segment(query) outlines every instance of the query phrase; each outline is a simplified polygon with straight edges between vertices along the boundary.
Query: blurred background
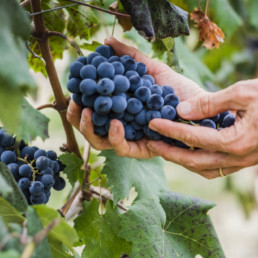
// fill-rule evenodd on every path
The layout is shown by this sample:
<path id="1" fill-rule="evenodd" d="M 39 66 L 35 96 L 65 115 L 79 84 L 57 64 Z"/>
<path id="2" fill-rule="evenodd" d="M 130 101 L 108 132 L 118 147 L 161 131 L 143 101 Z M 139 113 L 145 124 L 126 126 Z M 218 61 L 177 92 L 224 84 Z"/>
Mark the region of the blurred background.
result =
<path id="1" fill-rule="evenodd" d="M 225 42 L 221 44 L 219 49 L 208 50 L 201 46 L 202 43 L 198 41 L 198 31 L 191 22 L 191 32 L 189 37 L 181 37 L 175 40 L 176 57 L 178 61 L 177 68 L 186 76 L 194 80 L 202 87 L 210 91 L 215 91 L 228 86 L 240 80 L 256 78 L 258 74 L 258 1 L 247 0 L 239 1 L 212 1 L 209 11 L 210 19 L 215 22 L 225 32 Z M 258 167 L 247 168 L 239 172 L 226 177 L 212 180 L 205 179 L 175 164 L 166 162 L 164 167 L 170 190 L 209 200 L 215 203 L 216 207 L 209 212 L 227 258 L 258 258 Z M 168 52 L 164 50 L 164 46 L 159 42 L 152 44 L 144 39 L 133 29 L 125 33 L 113 16 L 93 11 L 98 20 L 98 29 L 92 27 L 90 40 L 82 40 L 78 37 L 74 39 L 86 55 L 98 45 L 104 42 L 105 37 L 112 35 L 128 44 L 136 47 L 149 56 L 166 62 L 170 62 Z M 38 139 L 32 143 L 47 150 L 52 149 L 61 154 L 59 148 L 64 142 L 65 137 L 58 114 L 53 109 L 45 109 L 41 111 L 52 120 L 49 125 L 49 134 L 50 138 L 44 141 Z M 35 107 L 48 103 L 54 99 L 49 82 L 44 76 L 31 70 L 32 75 L 39 86 L 37 96 L 30 99 L 30 103 Z M 68 68 L 70 63 L 79 57 L 74 49 L 66 45 L 67 50 L 63 53 L 62 60 L 57 58 L 55 62 L 65 95 L 69 96 L 66 87 L 68 76 Z M 67 187 L 64 192 L 53 192 L 48 205 L 55 208 L 61 207 L 72 188 Z M 170 1 L 192 12 L 194 8 L 200 6 L 205 7 L 205 1 Z M 80 134 L 75 132 L 81 148 L 83 148 L 85 141 Z M 114 1 L 104 1 L 106 8 Z M 168 64 L 174 67 L 175 63 Z"/>

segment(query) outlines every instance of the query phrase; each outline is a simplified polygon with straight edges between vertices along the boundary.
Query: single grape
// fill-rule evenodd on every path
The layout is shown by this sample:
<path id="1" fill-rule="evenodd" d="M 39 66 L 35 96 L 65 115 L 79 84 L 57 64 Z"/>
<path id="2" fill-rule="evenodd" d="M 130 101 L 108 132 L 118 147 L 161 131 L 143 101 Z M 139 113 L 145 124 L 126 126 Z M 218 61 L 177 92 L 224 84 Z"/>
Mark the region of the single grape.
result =
<path id="1" fill-rule="evenodd" d="M 112 61 L 112 65 L 114 66 L 115 71 L 115 75 L 123 75 L 125 71 L 125 69 L 123 65 L 120 61 L 114 61 L 113 63 Z"/>
<path id="2" fill-rule="evenodd" d="M 54 175 L 53 169 L 49 167 L 47 168 L 46 169 L 41 171 L 42 175 Z"/>
<path id="3" fill-rule="evenodd" d="M 129 80 L 131 76 L 138 75 L 139 77 L 139 74 L 135 71 L 133 71 L 129 70 L 131 71 L 127 71 L 126 70 L 125 75 Z"/>
<path id="4" fill-rule="evenodd" d="M 233 125 L 235 121 L 235 115 L 231 114 L 229 114 L 225 116 L 222 122 L 221 127 L 224 128 L 229 127 Z"/>
<path id="5" fill-rule="evenodd" d="M 77 105 L 82 106 L 83 105 L 82 98 L 82 94 L 80 93 L 75 93 L 73 94 L 72 95 L 72 99 Z"/>
<path id="6" fill-rule="evenodd" d="M 124 59 L 120 58 L 122 63 L 123 63 L 125 70 L 126 71 L 136 70 L 137 66 L 137 65 L 136 61 L 132 58 L 128 58 Z"/>
<path id="7" fill-rule="evenodd" d="M 125 110 L 123 118 L 126 122 L 130 122 L 134 121 L 135 117 L 135 116 L 131 114 L 126 111 Z"/>
<path id="8" fill-rule="evenodd" d="M 35 161 L 38 157 L 42 156 L 46 156 L 45 157 L 47 156 L 47 152 L 45 150 L 41 149 L 37 150 L 34 154 L 34 157 Z"/>
<path id="9" fill-rule="evenodd" d="M 134 96 L 138 99 L 143 103 L 146 103 L 148 99 L 151 95 L 151 93 L 150 89 L 144 86 L 140 86 L 142 87 L 137 88 L 134 94 Z"/>
<path id="10" fill-rule="evenodd" d="M 157 94 L 161 96 L 162 96 L 163 90 L 162 92 L 162 87 L 159 85 L 155 84 L 150 87 L 151 94 Z"/>
<path id="11" fill-rule="evenodd" d="M 29 179 L 26 177 L 22 177 L 24 178 L 20 178 L 18 182 L 19 187 L 23 190 L 25 190 L 29 189 L 31 183 Z"/>
<path id="12" fill-rule="evenodd" d="M 214 121 L 209 119 L 205 119 L 200 122 L 200 126 L 203 126 L 212 128 L 216 129 L 216 125 Z"/>
<path id="13" fill-rule="evenodd" d="M 152 86 L 155 82 L 154 78 L 150 75 L 146 74 L 147 75 L 143 75 L 142 78 L 145 79 L 149 80 L 151 82 Z"/>
<path id="14" fill-rule="evenodd" d="M 126 60 L 131 58 L 131 59 L 133 58 L 129 55 L 124 55 L 120 57 L 121 62 L 124 62 Z"/>
<path id="15" fill-rule="evenodd" d="M 83 66 L 83 67 L 80 72 L 80 75 L 82 79 L 91 79 L 95 80 L 97 77 L 97 71 L 95 66 L 91 65 L 87 65 Z M 75 91 L 74 93 L 76 93 Z"/>
<path id="16" fill-rule="evenodd" d="M 107 61 L 107 59 L 102 56 L 96 56 L 98 57 L 94 57 L 91 63 L 93 65 L 97 68 L 98 68 L 98 66 L 102 63 Z"/>
<path id="17" fill-rule="evenodd" d="M 127 77 L 126 77 L 122 75 L 117 75 L 114 77 L 115 93 L 122 93 L 127 91 L 130 87 L 130 83 Z"/>
<path id="18" fill-rule="evenodd" d="M 43 194 L 44 187 L 43 183 L 39 181 L 34 181 L 30 184 L 32 185 L 29 188 L 29 193 L 30 191 L 31 195 L 36 196 L 40 196 L 41 194 L 42 192 Z"/>
<path id="19" fill-rule="evenodd" d="M 216 114 L 218 115 L 208 118 L 211 120 L 215 122 L 215 123 L 218 122 L 219 118 L 220 120 L 220 114 Z"/>
<path id="20" fill-rule="evenodd" d="M 36 167 L 41 171 L 47 169 L 47 168 L 49 164 L 49 158 L 48 158 L 44 156 L 41 156 L 37 158 L 36 161 Z"/>
<path id="21" fill-rule="evenodd" d="M 63 189 L 64 189 L 64 188 L 66 184 L 65 180 L 61 177 L 57 177 L 55 181 L 55 183 L 53 187 L 54 189 L 59 191 Z"/>
<path id="22" fill-rule="evenodd" d="M 146 109 L 141 110 L 135 117 L 135 120 L 138 124 L 142 126 L 147 125 L 146 115 L 147 113 Z"/>
<path id="23" fill-rule="evenodd" d="M 160 111 L 150 110 L 148 110 L 146 114 L 146 118 L 147 124 L 153 119 L 157 118 L 161 118 L 161 114 Z"/>
<path id="24" fill-rule="evenodd" d="M 113 119 L 122 119 L 124 116 L 124 112 L 119 113 L 111 112 L 110 114 L 109 112 L 109 117 Z"/>
<path id="25" fill-rule="evenodd" d="M 134 115 L 139 113 L 143 108 L 142 102 L 139 100 L 135 98 L 130 98 L 127 102 L 127 109 L 128 113 L 132 114 Z"/>
<path id="26" fill-rule="evenodd" d="M 167 119 L 173 121 L 176 117 L 177 114 L 175 108 L 172 106 L 166 105 L 162 107 L 161 110 L 161 118 Z"/>
<path id="27" fill-rule="evenodd" d="M 94 108 L 96 112 L 102 115 L 108 114 L 110 111 L 112 107 L 112 99 L 110 97 L 106 96 L 101 96 L 97 97 L 94 103 Z"/>
<path id="28" fill-rule="evenodd" d="M 117 95 L 118 96 L 113 96 L 112 99 L 112 108 L 111 110 L 116 113 L 121 113 L 125 111 L 127 107 L 127 103 L 126 98 L 125 98 L 121 96 Z"/>
<path id="29" fill-rule="evenodd" d="M 43 184 L 45 188 L 51 188 L 55 183 L 54 177 L 52 175 L 48 174 L 45 174 L 47 175 L 43 175 L 41 178 L 41 181 Z"/>
<path id="30" fill-rule="evenodd" d="M 97 84 L 97 92 L 101 95 L 105 96 L 109 96 L 114 91 L 115 87 L 114 83 L 111 79 L 107 78 L 104 78 L 100 80 L 99 81 Z"/>
<path id="31" fill-rule="evenodd" d="M 164 99 L 166 95 L 167 96 L 169 94 L 173 94 L 174 92 L 173 88 L 169 86 L 163 86 L 162 89 L 162 96 Z"/>
<path id="32" fill-rule="evenodd" d="M 82 97 L 82 102 L 84 106 L 91 108 L 93 108 L 94 104 L 95 101 L 98 96 L 99 95 L 95 94 L 91 96 L 87 96 L 83 94 Z"/>
<path id="33" fill-rule="evenodd" d="M 101 45 L 97 47 L 95 51 L 95 52 L 100 54 L 104 57 L 108 59 L 109 58 L 114 55 L 114 51 L 110 46 L 106 45 Z"/>
<path id="34" fill-rule="evenodd" d="M 5 148 L 8 147 L 12 147 L 10 146 L 14 145 L 15 141 L 15 138 L 11 135 L 3 131 L 2 132 L 0 138 L 0 146 Z"/>
<path id="35" fill-rule="evenodd" d="M 141 130 L 142 128 L 141 124 L 140 126 L 136 121 L 134 121 L 129 124 L 137 131 Z"/>
<path id="36" fill-rule="evenodd" d="M 47 198 L 45 193 L 43 191 L 41 194 L 37 196 L 33 195 L 30 196 L 30 202 L 34 205 L 39 204 L 43 204 L 47 202 Z"/>
<path id="37" fill-rule="evenodd" d="M 1 157 L 1 162 L 3 162 L 8 165 L 8 164 L 13 163 L 15 163 L 16 159 L 16 156 L 14 152 L 9 150 L 5 150 L 7 151 L 2 152 Z"/>
<path id="38" fill-rule="evenodd" d="M 108 115 L 100 115 L 95 112 L 93 112 L 92 117 L 92 121 L 95 126 L 104 126 L 108 119 Z"/>
<path id="39" fill-rule="evenodd" d="M 59 172 L 60 168 L 60 166 L 58 162 L 56 161 L 51 161 L 51 162 L 53 165 L 52 169 L 53 169 L 54 174 L 57 174 Z"/>
<path id="40" fill-rule="evenodd" d="M 5 150 L 5 148 L 4 148 L 0 146 L 0 156 Z"/>
<path id="41" fill-rule="evenodd" d="M 19 174 L 21 177 L 25 177 L 30 179 L 32 175 L 32 169 L 29 165 L 25 164 L 24 164 L 20 166 L 19 169 Z"/>
<path id="42" fill-rule="evenodd" d="M 136 134 L 134 140 L 136 141 L 142 139 L 144 137 L 144 133 L 141 129 L 140 131 L 136 131 Z"/>
<path id="43" fill-rule="evenodd" d="M 19 165 L 15 163 L 11 163 L 7 165 L 8 168 L 12 174 L 16 181 L 19 180 L 20 177 L 19 172 Z"/>
<path id="44" fill-rule="evenodd" d="M 152 110 L 160 110 L 164 104 L 164 100 L 161 96 L 157 94 L 154 94 L 150 96 L 147 101 L 147 107 Z"/>
<path id="45" fill-rule="evenodd" d="M 164 100 L 164 104 L 166 105 L 173 106 L 175 109 L 179 103 L 180 102 L 178 97 L 174 94 L 169 94 L 165 96 Z"/>
<path id="46" fill-rule="evenodd" d="M 133 91 L 134 91 L 138 88 L 142 86 L 143 86 L 143 81 L 141 77 L 137 75 L 134 75 L 129 78 L 130 84 L 130 90 Z"/>
<path id="47" fill-rule="evenodd" d="M 116 56 L 111 56 L 108 60 L 108 62 L 112 63 L 117 61 L 120 62 L 121 62 L 120 59 L 120 57 Z"/>
<path id="48" fill-rule="evenodd" d="M 80 93 L 80 86 L 79 88 L 81 81 L 81 80 L 77 78 L 71 78 L 68 82 L 67 86 L 68 90 L 72 93 Z"/>
<path id="49" fill-rule="evenodd" d="M 94 126 L 94 133 L 97 135 L 101 136 L 105 136 L 107 134 L 107 130 L 106 130 L 105 126 L 97 127 L 99 126 Z"/>
<path id="50" fill-rule="evenodd" d="M 136 135 L 136 130 L 130 125 L 126 125 L 125 128 L 125 139 L 131 141 L 132 139 L 133 141 Z"/>
<path id="51" fill-rule="evenodd" d="M 25 146 L 24 149 L 23 147 L 20 153 L 20 155 L 23 159 L 25 158 L 29 160 L 33 160 L 34 158 L 35 149 L 34 148 L 29 146 Z"/>
<path id="52" fill-rule="evenodd" d="M 228 111 L 224 111 L 226 112 L 220 113 L 220 116 L 217 122 L 217 123 L 221 124 L 223 121 L 224 117 L 230 114 L 230 112 Z"/>
<path id="53" fill-rule="evenodd" d="M 55 151 L 51 150 L 50 150 L 48 151 L 47 152 L 47 157 L 52 160 L 56 160 L 57 159 L 57 155 Z"/>
<path id="54" fill-rule="evenodd" d="M 108 78 L 113 79 L 115 74 L 115 70 L 114 66 L 110 63 L 106 62 L 104 62 L 100 64 L 97 69 L 97 73 L 100 78 Z"/>
<path id="55" fill-rule="evenodd" d="M 79 59 L 78 57 L 76 61 L 80 62 L 85 65 L 87 64 L 87 57 L 83 56 L 80 56 Z"/>
<path id="56" fill-rule="evenodd" d="M 77 61 L 73 62 L 70 66 L 69 70 L 71 75 L 75 77 L 78 77 L 79 79 L 80 75 L 80 71 L 83 66 L 83 63 L 79 62 L 80 61 Z"/>
<path id="57" fill-rule="evenodd" d="M 97 85 L 95 80 L 89 79 L 85 79 L 83 80 L 82 80 L 79 87 L 80 87 L 80 89 L 81 93 L 87 96 L 90 96 L 95 94 L 97 90 Z"/>
<path id="58" fill-rule="evenodd" d="M 142 79 L 143 83 L 143 87 L 144 85 L 145 87 L 150 88 L 152 86 L 151 82 L 147 79 L 144 78 Z"/>
<path id="59" fill-rule="evenodd" d="M 147 72 L 147 68 L 145 64 L 141 62 L 140 62 L 136 64 L 138 65 L 137 66 L 136 70 L 140 76 L 142 76 L 146 74 Z"/>
<path id="60" fill-rule="evenodd" d="M 102 56 L 98 53 L 95 52 L 91 53 L 90 53 L 87 58 L 87 63 L 90 64 L 91 64 L 92 60 L 97 56 Z"/>
<path id="61" fill-rule="evenodd" d="M 159 140 L 161 139 L 161 135 L 158 133 L 152 130 L 147 126 L 144 126 L 143 129 L 144 133 L 149 139 L 154 140 Z"/>

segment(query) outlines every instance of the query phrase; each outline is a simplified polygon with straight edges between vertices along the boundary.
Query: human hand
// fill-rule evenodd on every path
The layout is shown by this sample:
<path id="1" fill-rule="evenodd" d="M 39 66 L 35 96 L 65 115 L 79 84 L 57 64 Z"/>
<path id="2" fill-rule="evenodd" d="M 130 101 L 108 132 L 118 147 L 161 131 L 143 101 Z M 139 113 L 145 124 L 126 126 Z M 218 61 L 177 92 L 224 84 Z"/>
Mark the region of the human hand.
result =
<path id="1" fill-rule="evenodd" d="M 117 155 L 138 158 L 151 158 L 156 155 L 150 151 L 146 144 L 147 144 L 148 140 L 144 139 L 138 141 L 130 142 L 126 141 L 124 137 L 125 133 L 122 123 L 118 120 L 112 120 L 109 132 L 108 137 L 101 137 L 94 134 L 94 127 L 91 120 L 92 111 L 86 108 L 83 110 L 71 100 L 68 108 L 67 117 L 68 121 L 72 124 L 79 130 L 95 149 L 101 150 L 104 149 L 114 149 Z M 133 47 L 130 47 L 122 43 L 111 37 L 105 40 L 105 44 L 110 45 L 118 56 L 129 55 L 133 57 L 136 61 L 145 63 L 148 69 L 147 73 L 153 76 L 156 83 L 162 86 L 165 85 L 171 85 L 174 89 L 176 94 L 180 99 L 180 101 L 186 100 L 196 95 L 207 94 L 197 84 L 185 77 L 177 73 L 164 63 L 152 60 Z"/>
<path id="2" fill-rule="evenodd" d="M 177 108 L 178 115 L 187 120 L 197 120 L 214 116 L 227 110 L 236 111 L 236 120 L 233 126 L 219 130 L 220 131 L 206 127 L 192 126 L 167 120 L 155 119 L 150 122 L 149 127 L 154 130 L 166 136 L 182 141 L 187 145 L 202 148 L 194 151 L 183 149 L 160 142 L 149 141 L 148 145 L 151 151 L 158 155 L 160 155 L 165 159 L 181 165 L 209 179 L 220 177 L 219 168 L 223 168 L 223 174 L 227 175 L 246 167 L 258 164 L 258 113 L 257 109 L 258 95 L 258 79 L 242 81 L 224 90 L 197 96 L 180 103 Z"/>

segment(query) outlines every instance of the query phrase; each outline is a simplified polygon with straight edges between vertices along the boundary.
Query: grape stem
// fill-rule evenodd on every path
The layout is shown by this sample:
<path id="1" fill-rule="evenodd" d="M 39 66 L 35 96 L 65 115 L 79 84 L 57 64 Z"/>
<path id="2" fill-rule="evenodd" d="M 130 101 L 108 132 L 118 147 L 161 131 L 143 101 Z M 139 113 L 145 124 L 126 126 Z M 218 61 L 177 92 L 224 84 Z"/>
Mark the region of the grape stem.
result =
<path id="1" fill-rule="evenodd" d="M 69 38 L 65 35 L 62 33 L 55 31 L 48 31 L 47 34 L 48 38 L 49 37 L 55 36 L 60 37 L 64 39 L 75 49 L 79 56 L 83 56 L 83 54 L 78 44 L 73 40 Z"/>
<path id="2" fill-rule="evenodd" d="M 81 156 L 77 142 L 74 133 L 72 126 L 66 118 L 67 101 L 63 93 L 62 89 L 53 60 L 48 40 L 47 30 L 45 25 L 42 13 L 33 17 L 34 25 L 34 34 L 39 39 L 38 43 L 42 56 L 46 63 L 46 69 L 50 82 L 55 98 L 56 106 L 62 121 L 63 126 L 66 136 L 66 143 L 65 148 L 70 152 L 74 152 L 80 159 Z M 41 0 L 30 0 L 31 7 L 33 13 L 42 11 L 41 6 Z"/>
<path id="3" fill-rule="evenodd" d="M 45 104 L 40 106 L 35 109 L 40 110 L 47 108 L 51 108 L 56 109 L 56 105 L 51 103 L 47 103 L 49 104 Z"/>

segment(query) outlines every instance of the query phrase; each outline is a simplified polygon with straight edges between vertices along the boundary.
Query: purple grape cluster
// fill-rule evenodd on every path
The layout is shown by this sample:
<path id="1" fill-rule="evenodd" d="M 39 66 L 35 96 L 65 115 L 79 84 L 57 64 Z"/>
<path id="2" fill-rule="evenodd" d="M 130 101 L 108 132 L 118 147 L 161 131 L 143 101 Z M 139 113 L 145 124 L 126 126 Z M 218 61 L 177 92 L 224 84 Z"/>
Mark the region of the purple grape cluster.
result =
<path id="1" fill-rule="evenodd" d="M 2 127 L 0 130 L 0 161 L 5 163 L 24 194 L 29 204 L 40 204 L 48 202 L 51 192 L 52 187 L 56 190 L 62 190 L 66 184 L 65 180 L 60 176 L 60 172 L 64 170 L 65 166 L 57 159 L 57 154 L 51 150 L 47 151 L 40 149 L 35 146 L 31 147 L 25 144 L 24 141 L 16 142 L 16 138 L 9 134 Z"/>
<path id="2" fill-rule="evenodd" d="M 170 144 L 174 144 L 180 147 L 190 148 L 183 143 L 170 138 L 165 137 L 147 127 L 149 123 L 153 118 L 161 118 L 181 122 L 219 129 L 233 125 L 236 117 L 228 112 L 220 113 L 215 117 L 210 118 L 199 121 L 185 121 L 177 115 L 176 108 L 180 101 L 174 92 L 173 88 L 168 85 L 161 86 L 155 83 L 155 79 L 147 73 L 147 68 L 145 64 L 140 62 L 136 62 L 131 56 L 127 55 L 119 57 L 114 54 L 114 50 L 109 46 L 105 45 L 101 45 L 92 53 L 88 57 L 82 56 L 70 65 L 70 69 L 69 80 L 67 86 L 68 90 L 73 93 L 72 98 L 74 102 L 83 107 L 87 107 L 93 110 L 92 119 L 95 134 L 104 136 L 108 134 L 111 119 L 118 119 L 123 123 L 125 131 L 125 138 L 130 141 L 140 140 L 144 137 L 154 140 L 162 140 Z"/>

